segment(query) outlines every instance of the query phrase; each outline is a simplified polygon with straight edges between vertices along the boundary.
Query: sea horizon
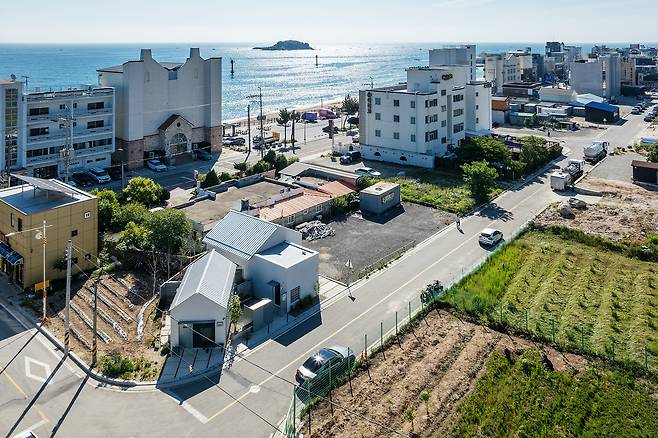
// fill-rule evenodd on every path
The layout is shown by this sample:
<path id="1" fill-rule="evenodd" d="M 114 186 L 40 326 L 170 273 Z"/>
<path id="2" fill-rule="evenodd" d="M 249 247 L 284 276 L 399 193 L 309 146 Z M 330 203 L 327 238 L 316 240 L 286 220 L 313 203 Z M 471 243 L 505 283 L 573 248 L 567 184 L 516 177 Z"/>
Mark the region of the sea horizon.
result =
<path id="1" fill-rule="evenodd" d="M 141 42 L 131 43 L 0 43 L 0 79 L 8 79 L 13 73 L 19 81 L 27 78 L 29 90 L 49 91 L 98 84 L 97 69 L 139 59 L 140 48 L 151 48 L 154 59 L 164 62 L 184 62 L 189 55 L 189 47 L 199 47 L 202 57 L 222 57 L 223 120 L 246 117 L 247 96 L 254 94 L 260 86 L 263 92 L 264 112 L 271 112 L 279 109 L 320 105 L 322 101 L 338 99 L 349 93 L 354 94 L 371 82 L 376 86 L 393 85 L 404 81 L 406 67 L 428 65 L 428 49 L 464 43 L 449 42 L 322 44 L 308 43 L 316 50 L 282 51 L 270 51 L 254 50 L 253 47 L 275 43 L 262 41 L 233 43 L 198 43 L 194 42 L 158 43 Z M 530 48 L 533 53 L 544 53 L 545 42 L 516 42 L 482 43 L 474 42 L 478 54 Z M 569 43 L 582 46 L 585 54 L 595 45 L 605 44 L 610 47 L 624 47 L 631 43 Z M 235 75 L 230 74 L 230 59 L 235 60 Z M 317 54 L 318 66 L 314 65 Z M 642 43 L 649 46 L 657 43 Z"/>

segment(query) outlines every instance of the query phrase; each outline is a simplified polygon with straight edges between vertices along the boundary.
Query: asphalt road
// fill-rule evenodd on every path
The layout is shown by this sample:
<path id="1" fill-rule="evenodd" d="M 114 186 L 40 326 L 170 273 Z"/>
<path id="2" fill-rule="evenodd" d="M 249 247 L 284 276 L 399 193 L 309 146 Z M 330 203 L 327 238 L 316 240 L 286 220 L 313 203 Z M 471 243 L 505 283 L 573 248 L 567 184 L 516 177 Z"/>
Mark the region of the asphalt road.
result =
<path id="1" fill-rule="evenodd" d="M 0 369 L 6 368 L 0 376 L 0 435 L 10 437 L 31 426 L 39 436 L 86 437 L 189 437 L 203 435 L 226 437 L 267 437 L 286 413 L 292 396 L 294 371 L 303 360 L 321 346 L 343 344 L 361 352 L 365 333 L 373 344 L 377 338 L 382 320 L 385 332 L 392 328 L 396 310 L 403 315 L 409 301 L 417 302 L 419 290 L 435 279 L 448 284 L 490 253 L 477 244 L 477 234 L 487 226 L 498 227 L 509 237 L 550 203 L 561 198 L 550 189 L 545 173 L 522 187 L 506 192 L 492 205 L 461 221 L 463 234 L 452 225 L 421 244 L 390 267 L 352 288 L 354 302 L 345 293 L 324 306 L 322 312 L 286 334 L 267 342 L 250 353 L 247 361 L 239 360 L 219 377 L 219 388 L 204 380 L 165 393 L 156 389 L 144 391 L 127 391 L 101 387 L 85 379 L 70 361 L 62 361 L 59 353 L 38 335 L 16 323 L 13 317 L 0 306 Z M 647 125 L 639 119 L 632 119 L 624 124 L 594 133 L 616 145 L 631 143 Z M 572 157 L 580 158 L 583 148 L 592 139 L 585 136 L 570 139 L 567 134 L 555 133 L 554 137 L 564 139 Z M 5 283 L 0 283 L 0 299 L 12 291 Z"/>

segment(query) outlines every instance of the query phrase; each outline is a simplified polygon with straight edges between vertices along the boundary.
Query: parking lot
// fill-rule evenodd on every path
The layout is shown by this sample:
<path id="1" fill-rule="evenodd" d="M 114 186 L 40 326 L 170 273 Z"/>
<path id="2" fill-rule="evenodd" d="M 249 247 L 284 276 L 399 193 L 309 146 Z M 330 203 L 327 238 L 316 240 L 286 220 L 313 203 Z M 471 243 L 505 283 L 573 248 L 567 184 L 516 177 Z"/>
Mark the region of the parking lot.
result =
<path id="1" fill-rule="evenodd" d="M 303 242 L 305 246 L 320 252 L 320 273 L 333 279 L 344 282 L 354 282 L 365 268 L 394 253 L 401 249 L 419 243 L 454 221 L 454 216 L 448 213 L 415 204 L 403 203 L 401 208 L 393 210 L 382 216 L 363 216 L 359 212 L 328 224 L 336 231 L 335 236 L 317 240 Z M 350 271 L 346 264 L 349 258 L 353 267 Z"/>

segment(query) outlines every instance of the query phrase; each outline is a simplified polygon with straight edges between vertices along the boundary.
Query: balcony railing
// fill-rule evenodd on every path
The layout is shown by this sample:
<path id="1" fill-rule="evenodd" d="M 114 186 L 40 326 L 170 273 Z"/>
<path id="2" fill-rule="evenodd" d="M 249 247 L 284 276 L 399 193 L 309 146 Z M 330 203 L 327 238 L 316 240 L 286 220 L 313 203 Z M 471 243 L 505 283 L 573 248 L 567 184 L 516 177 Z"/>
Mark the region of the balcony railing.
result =
<path id="1" fill-rule="evenodd" d="M 58 140 L 65 142 L 66 136 L 63 130 L 57 130 L 56 132 L 37 136 L 28 136 L 27 141 L 28 144 L 32 144 L 48 142 Z M 101 134 L 112 134 L 113 126 L 111 125 L 99 128 L 89 129 L 84 128 L 73 130 L 73 143 L 77 138 L 93 136 Z"/>
<path id="2" fill-rule="evenodd" d="M 57 122 L 60 117 L 65 117 L 71 115 L 69 111 L 60 110 L 44 115 L 27 115 L 27 124 L 33 124 L 47 122 Z M 80 109 L 76 109 L 73 114 L 73 118 L 81 118 L 97 116 L 111 115 L 113 112 L 113 107 L 107 107 L 105 108 L 92 110 Z"/>
<path id="3" fill-rule="evenodd" d="M 106 145 L 93 148 L 89 148 L 79 149 L 74 151 L 73 158 L 83 157 L 108 152 L 114 152 L 114 145 Z M 58 162 L 61 158 L 60 153 L 51 154 L 34 157 L 30 157 L 26 159 L 26 164 L 29 165 L 39 164 L 47 162 Z"/>

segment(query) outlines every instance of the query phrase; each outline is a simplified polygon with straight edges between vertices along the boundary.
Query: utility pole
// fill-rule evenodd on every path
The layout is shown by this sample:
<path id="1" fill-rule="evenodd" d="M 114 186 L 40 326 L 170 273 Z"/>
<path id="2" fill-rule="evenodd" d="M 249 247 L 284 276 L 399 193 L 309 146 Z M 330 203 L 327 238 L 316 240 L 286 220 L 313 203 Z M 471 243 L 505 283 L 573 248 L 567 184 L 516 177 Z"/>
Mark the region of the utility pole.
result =
<path id="1" fill-rule="evenodd" d="M 42 285 L 43 289 L 43 314 L 42 319 L 43 323 L 47 322 L 47 297 L 46 274 L 46 247 L 47 243 L 46 228 L 46 221 L 44 218 L 43 223 L 42 235 L 43 263 L 43 281 Z"/>
<path id="2" fill-rule="evenodd" d="M 261 153 L 261 158 L 265 157 L 264 156 L 264 139 L 263 112 L 262 95 L 262 91 L 261 87 L 257 87 L 259 88 L 259 95 L 260 117 L 260 130 L 261 142 L 263 143 L 260 151 Z"/>
<path id="3" fill-rule="evenodd" d="M 65 353 L 67 356 L 69 352 L 70 324 L 70 304 L 71 282 L 71 269 L 72 247 L 72 242 L 70 239 L 67 244 L 66 254 L 67 260 L 66 288 L 65 309 L 65 332 L 64 341 L 65 349 Z"/>
<path id="4" fill-rule="evenodd" d="M 120 152 L 121 158 L 121 184 L 122 190 L 125 189 L 125 175 L 124 171 L 125 155 L 125 149 L 121 148 L 117 150 Z"/>
<path id="5" fill-rule="evenodd" d="M 97 329 L 97 312 L 98 288 L 98 284 L 102 276 L 103 272 L 102 267 L 99 276 L 94 283 L 94 292 L 93 315 L 93 332 L 92 355 L 92 366 L 95 366 L 97 362 L 97 336 L 98 338 Z"/>
<path id="6" fill-rule="evenodd" d="M 250 105 L 249 103 L 247 107 L 248 119 L 247 121 L 248 125 L 248 148 L 247 155 L 245 161 L 247 161 L 250 155 L 251 151 L 251 124 L 250 109 Z"/>
<path id="7" fill-rule="evenodd" d="M 294 155 L 295 153 L 295 126 L 296 116 L 297 114 L 295 110 L 293 109 L 291 117 L 292 123 L 292 128 L 291 140 L 293 152 Z"/>
<path id="8" fill-rule="evenodd" d="M 60 155 L 64 162 L 64 182 L 68 184 L 69 170 L 70 161 L 74 153 L 72 145 L 73 132 L 72 131 L 75 120 L 73 116 L 73 107 L 72 103 L 69 109 L 69 105 L 65 105 L 65 111 L 68 110 L 68 114 L 53 120 L 62 124 L 65 130 L 65 143 L 64 148 L 60 150 Z"/>

